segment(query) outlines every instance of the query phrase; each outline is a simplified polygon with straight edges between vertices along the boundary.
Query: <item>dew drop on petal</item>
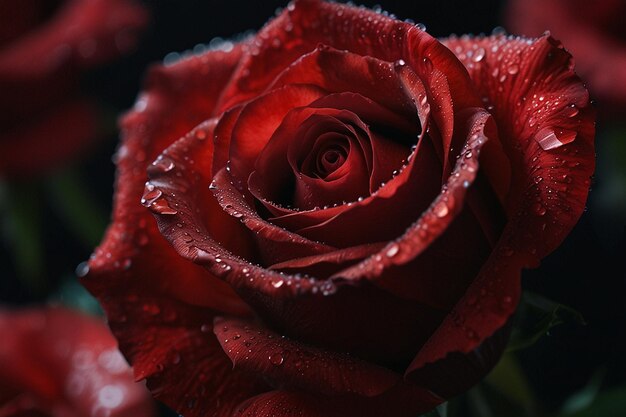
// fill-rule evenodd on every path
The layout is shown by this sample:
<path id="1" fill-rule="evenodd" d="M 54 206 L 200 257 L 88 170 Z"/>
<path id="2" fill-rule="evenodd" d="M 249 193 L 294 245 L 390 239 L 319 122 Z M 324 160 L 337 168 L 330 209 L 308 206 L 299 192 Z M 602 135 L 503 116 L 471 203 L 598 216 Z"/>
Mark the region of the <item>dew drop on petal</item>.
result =
<path id="1" fill-rule="evenodd" d="M 449 211 L 449 209 L 446 203 L 442 201 L 436 204 L 433 209 L 434 212 L 437 217 L 442 218 L 448 215 Z"/>
<path id="2" fill-rule="evenodd" d="M 271 355 L 270 355 L 268 359 L 269 359 L 270 363 L 275 366 L 279 366 L 283 364 L 284 360 L 282 353 L 275 353 Z"/>
<path id="3" fill-rule="evenodd" d="M 397 244 L 395 243 L 390 246 L 389 247 L 385 253 L 387 257 L 391 257 L 390 258 L 395 256 L 399 253 L 400 249 L 400 246 Z"/>

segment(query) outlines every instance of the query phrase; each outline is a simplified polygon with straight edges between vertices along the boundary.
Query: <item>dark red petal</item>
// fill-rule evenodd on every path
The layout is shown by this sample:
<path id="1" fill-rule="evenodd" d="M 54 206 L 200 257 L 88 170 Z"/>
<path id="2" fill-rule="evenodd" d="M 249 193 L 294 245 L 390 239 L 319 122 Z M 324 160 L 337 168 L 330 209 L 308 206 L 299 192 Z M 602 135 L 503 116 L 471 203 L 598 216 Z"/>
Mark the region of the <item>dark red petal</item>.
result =
<path id="1" fill-rule="evenodd" d="M 466 132 L 467 138 L 466 142 L 460 153 L 460 157 L 453 172 L 437 197 L 433 200 L 431 204 L 407 230 L 394 241 L 390 242 L 376 254 L 353 266 L 336 274 L 335 279 L 361 280 L 370 279 L 375 281 L 388 268 L 395 265 L 403 265 L 413 260 L 432 245 L 434 241 L 443 234 L 462 211 L 464 206 L 467 191 L 474 181 L 478 170 L 480 150 L 487 139 L 485 130 L 491 116 L 485 111 L 476 109 L 465 117 L 464 126 L 460 123 L 463 119 L 463 115 L 458 115 L 459 120 L 457 124 L 460 132 Z M 395 277 L 388 285 L 397 285 Z M 388 284 L 381 280 L 378 284 L 384 287 Z M 488 134 L 492 137 L 496 134 L 492 131 Z"/>
<path id="2" fill-rule="evenodd" d="M 283 13 L 264 27 L 251 44 L 244 59 L 224 93 L 219 108 L 226 109 L 258 94 L 266 89 L 280 72 L 303 55 L 312 51 L 321 43 L 340 50 L 348 50 L 362 56 L 369 56 L 391 62 L 402 59 L 416 69 L 420 78 L 427 79 L 426 75 L 435 71 L 440 79 L 445 73 L 455 100 L 454 106 L 460 108 L 479 104 L 473 93 L 466 71 L 447 49 L 427 33 L 407 23 L 381 15 L 370 10 L 315 0 L 299 0 L 290 5 Z"/>
<path id="3" fill-rule="evenodd" d="M 1 132 L 0 143 L 0 174 L 12 176 L 29 175 L 62 164 L 90 146 L 96 138 L 97 112 L 93 103 L 84 99 L 77 99 L 60 104 L 48 112 L 34 118 L 23 124 Z"/>
<path id="4" fill-rule="evenodd" d="M 334 248 L 323 243 L 310 240 L 276 225 L 261 218 L 252 201 L 246 201 L 246 196 L 233 185 L 237 180 L 230 175 L 224 168 L 215 176 L 211 186 L 217 200 L 224 210 L 234 217 L 239 219 L 254 235 L 254 239 L 257 243 L 257 249 L 263 264 L 270 264 L 297 257 L 330 252 Z"/>
<path id="5" fill-rule="evenodd" d="M 47 416 L 63 410 L 66 415 L 89 415 L 102 413 L 114 417 L 149 416 L 155 413 L 151 399 L 143 386 L 134 382 L 131 370 L 117 349 L 115 340 L 102 322 L 67 310 L 57 309 L 45 310 L 0 311 L 0 332 L 4 340 L 0 351 L 0 416 L 21 415 L 37 412 Z"/>
<path id="6" fill-rule="evenodd" d="M 500 139 L 512 163 L 513 177 L 506 207 L 509 221 L 490 258 L 466 293 L 417 356 L 407 372 L 409 379 L 428 363 L 436 364 L 451 352 L 470 352 L 505 323 L 516 307 L 520 294 L 520 273 L 522 268 L 537 266 L 539 260 L 558 246 L 578 219 L 583 210 L 594 165 L 593 148 L 593 112 L 590 108 L 588 95 L 572 68 L 571 56 L 549 37 L 528 41 L 523 39 L 495 36 L 476 39 L 467 38 L 447 40 L 447 44 L 464 60 L 479 89 L 493 105 L 493 112 L 500 131 Z M 565 146 L 555 141 L 544 142 L 546 129 L 556 133 L 568 130 L 573 134 L 563 134 L 558 142 L 566 141 Z M 477 61 L 468 56 L 470 51 L 483 57 Z"/>
<path id="7" fill-rule="evenodd" d="M 203 175 L 196 171 L 195 159 L 184 160 L 187 155 L 202 155 L 203 141 L 197 139 L 193 130 L 189 135 L 170 146 L 164 154 L 173 162 L 171 169 L 166 171 L 150 171 L 152 184 L 159 193 L 159 204 L 153 208 L 161 231 L 181 256 L 207 268 L 211 273 L 224 279 L 253 306 L 259 315 L 268 318 L 274 328 L 284 328 L 297 340 L 317 342 L 318 346 L 353 352 L 366 358 L 374 358 L 380 363 L 392 362 L 397 366 L 404 366 L 442 318 L 440 312 L 396 298 L 383 291 L 367 286 L 356 287 L 350 286 L 333 296 L 337 289 L 333 283 L 305 276 L 280 273 L 251 263 L 217 243 L 206 226 L 206 222 L 198 196 L 182 190 L 203 190 Z M 257 222 L 242 193 L 228 180 L 227 171 L 222 170 L 223 178 L 218 174 L 218 190 L 230 184 L 217 199 L 222 201 L 227 212 L 245 222 L 250 217 L 252 223 Z M 291 252 L 291 258 L 321 253 L 320 248 L 313 252 L 303 245 L 311 244 L 302 239 L 294 244 L 288 232 L 277 230 L 266 235 L 268 240 L 272 238 L 282 239 L 290 250 L 301 247 L 303 255 Z M 332 320 L 334 324 L 331 332 L 327 324 Z M 345 305 L 352 305 L 352 309 L 345 311 Z M 240 206 L 233 205 L 236 200 L 241 201 Z M 378 309 L 369 309 L 373 302 Z M 260 231 L 264 223 L 259 222 Z"/>
<path id="8" fill-rule="evenodd" d="M 388 183 L 361 201 L 356 201 L 322 210 L 297 211 L 285 210 L 275 206 L 272 211 L 275 216 L 271 220 L 278 225 L 314 240 L 324 241 L 335 246 L 345 247 L 370 242 L 388 240 L 401 234 L 415 218 L 405 213 L 420 213 L 432 200 L 436 195 L 440 186 L 440 176 L 433 176 L 431 172 L 442 172 L 431 141 L 425 138 L 425 131 L 427 127 L 428 110 L 420 111 L 421 104 L 416 104 L 423 119 L 421 134 L 417 134 L 414 140 L 418 143 L 414 155 L 408 155 L 406 159 L 411 159 L 406 167 L 399 166 L 400 174 L 390 179 Z M 387 218 L 400 219 L 401 221 L 371 223 L 372 218 Z M 294 128 L 285 128 L 285 133 L 279 128 L 275 134 L 284 133 L 288 141 L 288 134 Z M 299 111 L 303 113 L 309 112 L 323 111 L 308 108 Z M 319 104 L 326 103 L 326 99 L 320 99 Z M 360 105 L 356 108 L 362 110 L 364 106 Z M 255 187 L 250 191 L 255 192 Z"/>
<path id="9" fill-rule="evenodd" d="M 239 179 L 245 181 L 253 170 L 256 159 L 284 118 L 289 111 L 297 107 L 306 106 L 323 95 L 324 91 L 318 87 L 307 85 L 289 85 L 270 92 L 256 99 L 244 106 L 233 128 L 230 147 L 230 164 L 233 174 Z"/>
<path id="10" fill-rule="evenodd" d="M 184 60 L 171 66 L 154 68 L 149 75 L 146 91 L 141 94 L 133 111 L 126 115 L 122 122 L 123 140 L 116 157 L 118 168 L 113 220 L 102 243 L 89 262 L 89 274 L 81 281 L 100 301 L 105 309 L 110 325 L 125 338 L 133 337 L 133 341 L 120 340 L 123 351 L 133 363 L 138 350 L 143 355 L 163 355 L 162 349 L 173 350 L 173 346 L 162 345 L 144 345 L 145 351 L 137 344 L 142 336 L 149 336 L 142 331 L 145 317 L 128 313 L 140 310 L 156 315 L 150 332 L 158 330 L 168 331 L 185 326 L 176 319 L 183 316 L 181 311 L 167 311 L 158 306 L 166 302 L 170 308 L 188 308 L 196 315 L 203 315 L 208 321 L 212 320 L 213 310 L 245 313 L 248 309 L 227 285 L 209 274 L 203 269 L 181 258 L 161 235 L 150 212 L 140 204 L 147 176 L 146 168 L 169 144 L 187 132 L 211 114 L 221 87 L 228 79 L 240 56 L 240 48 L 236 47 L 229 53 L 213 51 Z M 193 363 L 174 364 L 165 362 L 165 368 L 176 367 L 188 371 L 182 375 L 192 375 Z M 154 171 L 170 169 L 168 160 L 161 159 L 150 169 Z M 163 393 L 164 402 L 178 404 L 179 398 Z M 199 387 L 200 381 L 189 382 Z M 186 384 L 181 376 L 179 384 Z"/>
<path id="11" fill-rule="evenodd" d="M 585 205 L 591 176 L 595 165 L 593 148 L 594 130 L 594 112 L 590 106 L 588 92 L 574 72 L 572 58 L 557 41 L 548 36 L 533 40 L 510 38 L 501 35 L 484 38 L 449 39 L 446 44 L 457 53 L 466 65 L 479 90 L 493 107 L 492 111 L 500 133 L 500 140 L 511 162 L 513 176 L 506 204 L 507 215 L 516 225 L 513 231 L 516 251 L 524 252 L 531 267 L 559 245 L 577 221 Z M 486 51 L 480 62 L 473 62 L 467 51 Z"/>
<path id="12" fill-rule="evenodd" d="M 420 388 L 400 384 L 395 388 L 382 395 L 370 398 L 351 395 L 341 396 L 333 396 L 313 395 L 300 391 L 278 390 L 265 393 L 250 399 L 239 406 L 234 416 L 239 417 L 290 417 L 294 416 L 311 417 L 377 417 L 382 416 L 405 417 L 414 417 L 431 410 L 443 400 Z"/>
<path id="13" fill-rule="evenodd" d="M 324 278 L 330 275 L 330 271 L 337 272 L 338 268 L 344 269 L 349 264 L 360 260 L 379 251 L 386 243 L 379 243 L 375 244 L 367 244 L 341 249 L 318 255 L 313 255 L 295 258 L 268 266 L 271 269 L 282 271 L 286 271 Z"/>
<path id="14" fill-rule="evenodd" d="M 401 375 L 387 369 L 341 354 L 312 347 L 277 334 L 250 321 L 237 319 L 219 318 L 215 320 L 214 331 L 223 349 L 232 360 L 234 368 L 254 372 L 280 386 L 303 389 L 328 395 L 355 394 L 372 397 L 389 390 L 400 381 Z"/>
<path id="15" fill-rule="evenodd" d="M 215 313 L 207 309 L 201 309 L 160 297 L 153 298 L 144 295 L 129 300 L 112 310 L 117 316 L 122 315 L 137 321 L 134 326 L 123 323 L 111 323 L 114 334 L 120 342 L 120 347 L 133 365 L 136 379 L 147 378 L 147 386 L 155 397 L 180 413 L 190 416 L 200 416 L 213 415 L 221 417 L 229 417 L 240 402 L 269 388 L 262 380 L 240 370 L 233 370 L 231 362 L 222 350 L 213 332 L 213 320 Z"/>

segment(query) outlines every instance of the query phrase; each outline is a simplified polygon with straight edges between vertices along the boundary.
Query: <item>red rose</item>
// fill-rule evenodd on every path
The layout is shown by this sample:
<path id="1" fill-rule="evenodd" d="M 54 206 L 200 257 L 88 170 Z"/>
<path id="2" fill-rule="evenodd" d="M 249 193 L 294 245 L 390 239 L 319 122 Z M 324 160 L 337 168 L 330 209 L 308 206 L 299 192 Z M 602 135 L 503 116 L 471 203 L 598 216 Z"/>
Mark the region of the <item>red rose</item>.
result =
<path id="1" fill-rule="evenodd" d="M 2 339 L 0 346 L 0 415 L 4 417 L 35 416 L 81 417 L 85 416 L 144 417 L 154 415 L 152 402 L 145 387 L 133 381 L 131 370 L 117 349 L 115 340 L 102 322 L 64 309 L 42 309 L 22 311 L 0 311 L 0 332 Z"/>
<path id="2" fill-rule="evenodd" d="M 135 45 L 137 30 L 147 23 L 146 11 L 130 0 L 65 0 L 61 1 L 23 0 L 18 1 L 0 0 L 0 135 L 0 175 L 26 175 L 35 173 L 62 162 L 86 146 L 95 137 L 96 109 L 91 100 L 78 94 L 77 82 L 80 71 L 101 63 L 129 50 Z"/>
<path id="3" fill-rule="evenodd" d="M 294 2 L 250 40 L 152 69 L 135 107 L 122 121 L 122 143 L 117 155 L 118 176 L 112 225 L 89 263 L 83 283 L 101 300 L 122 350 L 155 395 L 185 416 L 219 415 L 272 416 L 416 416 L 476 383 L 496 362 L 507 340 L 507 322 L 519 301 L 521 268 L 534 266 L 561 242 L 583 211 L 593 166 L 593 115 L 585 88 L 573 72 L 571 56 L 553 38 L 527 39 L 502 36 L 449 39 L 442 44 L 416 26 L 365 9 L 311 0 Z"/>
<path id="4" fill-rule="evenodd" d="M 508 21 L 511 29 L 528 36 L 537 36 L 547 30 L 563 41 L 567 47 L 577 58 L 577 69 L 589 83 L 593 94 L 602 101 L 612 106 L 606 108 L 611 112 L 623 112 L 623 107 L 626 103 L 626 31 L 624 27 L 624 16 L 626 16 L 626 2 L 619 0 L 606 0 L 590 2 L 579 0 L 552 0 L 548 1 L 530 0 L 511 0 L 507 12 Z"/>

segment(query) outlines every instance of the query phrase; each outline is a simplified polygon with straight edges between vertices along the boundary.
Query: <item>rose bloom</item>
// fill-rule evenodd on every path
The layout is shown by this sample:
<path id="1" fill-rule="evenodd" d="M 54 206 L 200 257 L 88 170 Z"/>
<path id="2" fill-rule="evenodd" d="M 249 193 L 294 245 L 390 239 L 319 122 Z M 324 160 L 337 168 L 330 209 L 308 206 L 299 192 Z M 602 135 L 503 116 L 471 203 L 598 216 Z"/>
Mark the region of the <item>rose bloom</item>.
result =
<path id="1" fill-rule="evenodd" d="M 145 387 L 134 382 L 130 368 L 116 347 L 116 341 L 101 321 L 71 311 L 58 308 L 44 308 L 18 311 L 0 310 L 0 332 L 2 339 L 0 346 L 0 415 L 4 417 L 33 416 L 74 417 L 148 417 L 154 415 L 153 403 Z"/>
<path id="2" fill-rule="evenodd" d="M 147 24 L 147 12 L 130 0 L 0 0 L 0 114 L 0 176 L 20 176 L 36 174 L 62 163 L 89 145 L 96 136 L 97 110 L 91 99 L 80 94 L 78 84 L 81 72 L 127 52 L 134 47 L 138 30 Z"/>
<path id="3" fill-rule="evenodd" d="M 312 0 L 293 2 L 254 37 L 163 66 L 154 66 L 133 110 L 122 119 L 122 141 L 116 157 L 118 172 L 113 221 L 103 241 L 82 272 L 84 285 L 102 302 L 122 351 L 156 397 L 186 416 L 417 416 L 475 384 L 495 365 L 507 341 L 510 318 L 520 299 L 520 274 L 558 246 L 582 214 L 593 169 L 594 116 L 586 89 L 573 71 L 572 58 L 554 38 L 527 39 L 503 36 L 449 38 L 441 43 L 417 26 L 365 9 Z"/>
<path id="4" fill-rule="evenodd" d="M 518 33 L 530 36 L 537 36 L 547 30 L 563 41 L 567 48 L 577 57 L 577 69 L 589 83 L 593 94 L 602 102 L 606 104 L 605 108 L 608 113 L 624 113 L 623 108 L 626 104 L 626 30 L 623 19 L 626 15 L 626 3 L 622 0 L 605 0 L 589 2 L 582 0 L 551 0 L 547 1 L 531 0 L 511 0 L 507 12 L 507 19 L 509 27 Z"/>

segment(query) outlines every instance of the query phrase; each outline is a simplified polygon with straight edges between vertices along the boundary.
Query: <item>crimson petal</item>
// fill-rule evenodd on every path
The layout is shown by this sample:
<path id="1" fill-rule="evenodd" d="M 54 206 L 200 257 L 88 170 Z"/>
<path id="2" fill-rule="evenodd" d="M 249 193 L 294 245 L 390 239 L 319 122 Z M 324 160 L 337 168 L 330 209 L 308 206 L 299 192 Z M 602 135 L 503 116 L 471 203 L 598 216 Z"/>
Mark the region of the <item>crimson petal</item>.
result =
<path id="1" fill-rule="evenodd" d="M 250 321 L 237 319 L 216 318 L 214 330 L 222 347 L 232 361 L 235 369 L 243 369 L 254 372 L 283 386 L 296 387 L 329 395 L 356 394 L 369 397 L 378 395 L 390 389 L 400 381 L 401 375 L 387 369 L 356 359 L 344 354 L 335 353 L 306 345 L 298 341 L 283 337 Z"/>
<path id="2" fill-rule="evenodd" d="M 119 336 L 123 352 L 133 364 L 141 351 L 147 364 L 152 353 L 161 360 L 165 350 L 173 354 L 174 346 L 148 344 L 141 350 L 141 338 L 179 328 L 180 334 L 184 334 L 184 322 L 179 322 L 185 315 L 200 316 L 211 322 L 214 310 L 245 314 L 249 309 L 227 285 L 209 274 L 203 269 L 181 258 L 158 231 L 154 219 L 140 202 L 143 193 L 147 167 L 169 143 L 186 133 L 212 113 L 222 84 L 228 80 L 241 55 L 241 48 L 237 45 L 230 53 L 211 51 L 203 55 L 189 58 L 168 67 L 156 66 L 149 74 L 146 90 L 140 95 L 133 111 L 127 114 L 122 121 L 122 142 L 116 157 L 118 169 L 117 188 L 112 224 L 107 231 L 104 240 L 90 260 L 82 282 L 101 302 L 107 314 L 109 323 Z M 188 369 L 180 375 L 191 375 L 194 365 L 189 362 L 177 365 L 170 362 L 164 362 L 164 371 L 170 368 Z M 165 403 L 179 404 L 180 397 L 175 393 L 165 391 L 161 397 Z M 167 171 L 170 167 L 168 159 L 161 159 L 151 167 L 151 171 Z M 139 376 L 153 377 L 156 370 L 137 367 Z M 149 329 L 144 327 L 145 314 L 154 313 L 154 318 Z M 139 310 L 144 314 L 133 314 Z M 185 414 L 194 415 L 193 411 Z"/>
<path id="3" fill-rule="evenodd" d="M 505 323 L 517 305 L 520 294 L 520 273 L 523 268 L 536 267 L 540 259 L 556 248 L 576 222 L 583 210 L 594 165 L 593 148 L 593 112 L 589 105 L 588 93 L 574 72 L 571 57 L 558 42 L 548 36 L 533 41 L 499 35 L 486 38 L 451 38 L 446 43 L 463 60 L 480 90 L 493 106 L 493 112 L 499 128 L 501 141 L 513 165 L 513 177 L 506 207 L 509 221 L 490 258 L 466 293 L 417 356 L 407 371 L 407 377 L 419 378 L 420 370 L 428 364 L 445 363 L 445 356 L 452 352 L 470 352 Z M 551 130 L 554 140 L 546 140 L 546 130 Z"/>

